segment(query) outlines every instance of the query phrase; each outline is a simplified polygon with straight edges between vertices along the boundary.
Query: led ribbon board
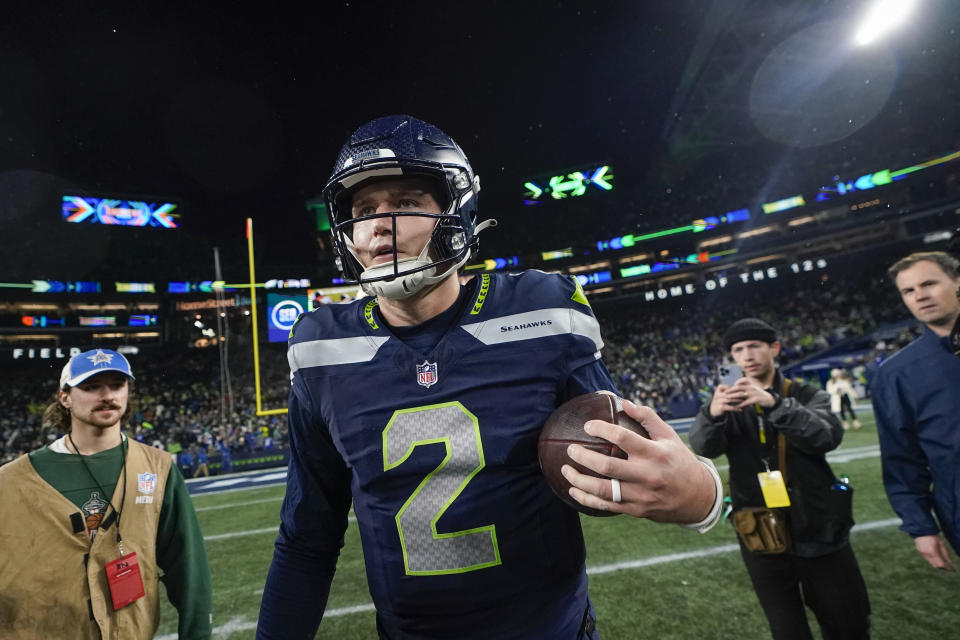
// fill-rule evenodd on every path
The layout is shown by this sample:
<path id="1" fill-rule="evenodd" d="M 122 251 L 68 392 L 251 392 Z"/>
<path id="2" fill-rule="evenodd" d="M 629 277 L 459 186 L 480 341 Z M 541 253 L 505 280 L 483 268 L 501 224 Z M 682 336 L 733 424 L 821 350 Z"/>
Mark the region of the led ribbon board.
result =
<path id="1" fill-rule="evenodd" d="M 793 208 L 805 206 L 806 202 L 802 195 L 798 195 L 772 202 L 763 204 L 762 207 L 764 214 L 770 214 L 785 211 Z"/>
<path id="2" fill-rule="evenodd" d="M 640 292 L 645 302 L 650 302 L 688 295 L 692 295 L 701 291 L 712 292 L 726 289 L 730 285 L 736 286 L 753 284 L 766 281 L 775 280 L 784 275 L 798 274 L 826 269 L 828 265 L 826 259 L 820 258 L 806 259 L 788 264 L 772 265 L 757 267 L 745 267 L 741 270 L 733 270 L 727 274 L 718 274 L 706 279 L 700 284 L 692 282 L 678 283 L 672 283 L 653 289 Z"/>
<path id="3" fill-rule="evenodd" d="M 500 270 L 509 267 L 514 267 L 519 266 L 519 260 L 517 256 L 513 256 L 511 257 L 498 257 L 484 260 L 483 263 L 465 266 L 465 270 L 475 270 L 482 269 L 488 271 Z"/>
<path id="4" fill-rule="evenodd" d="M 70 195 L 64 195 L 62 199 L 62 216 L 65 221 L 71 223 L 84 223 L 123 226 L 178 228 L 179 224 L 176 219 L 180 216 L 173 213 L 179 205 L 173 203 L 149 203 L 141 201 L 89 197 Z"/>
<path id="5" fill-rule="evenodd" d="M 29 289 L 34 293 L 99 293 L 101 290 L 101 283 L 93 281 L 62 281 L 32 280 L 31 283 L 0 283 L 0 288 L 12 288 Z"/>
<path id="6" fill-rule="evenodd" d="M 585 286 L 604 283 L 612 281 L 612 274 L 610 270 L 604 270 L 583 274 L 577 274 L 574 276 L 581 286 Z"/>
<path id="7" fill-rule="evenodd" d="M 156 293 L 156 287 L 154 282 L 115 282 L 115 288 L 117 293 Z"/>
<path id="8" fill-rule="evenodd" d="M 713 253 L 702 252 L 690 254 L 684 257 L 678 257 L 670 258 L 665 261 L 660 261 L 649 264 L 643 264 L 622 268 L 620 270 L 620 278 L 628 278 L 643 275 L 658 273 L 664 271 L 681 268 L 683 266 L 693 264 L 701 264 L 717 260 L 729 255 L 737 253 L 738 249 L 731 249 Z"/>
<path id="9" fill-rule="evenodd" d="M 132 327 L 138 327 L 157 326 L 157 315 L 153 314 L 131 314 L 128 319 L 128 325 Z"/>
<path id="10" fill-rule="evenodd" d="M 720 216 L 710 216 L 706 218 L 694 220 L 689 225 L 638 235 L 630 234 L 613 238 L 608 240 L 598 241 L 596 245 L 598 251 L 618 250 L 632 247 L 638 243 L 656 238 L 688 232 L 697 233 L 713 229 L 722 224 L 729 224 L 750 219 L 749 209 L 744 208 L 728 212 Z"/>
<path id="11" fill-rule="evenodd" d="M 22 325 L 29 327 L 43 328 L 55 326 L 64 327 L 65 325 L 65 321 L 63 317 L 55 318 L 43 315 L 39 316 L 21 316 L 21 321 Z"/>
<path id="12" fill-rule="evenodd" d="M 295 289 L 308 289 L 312 287 L 310 278 L 294 278 L 292 279 L 270 279 L 265 282 L 263 286 L 267 289 L 276 289 L 280 288 Z"/>
<path id="13" fill-rule="evenodd" d="M 224 281 L 202 281 L 198 282 L 184 281 L 173 281 L 168 283 L 167 289 L 167 293 L 194 293 L 198 292 L 205 293 L 211 293 L 216 290 L 231 291 L 237 290 L 236 286 L 227 285 Z"/>
<path id="14" fill-rule="evenodd" d="M 541 257 L 543 261 L 548 261 L 558 259 L 573 257 L 575 255 L 572 248 L 568 246 L 568 248 L 554 250 L 541 252 Z"/>
<path id="15" fill-rule="evenodd" d="M 524 183 L 525 193 L 524 205 L 532 205 L 541 204 L 549 199 L 559 200 L 571 197 L 578 197 L 594 191 L 610 191 L 614 188 L 612 182 L 614 177 L 610 165 L 603 165 L 594 168 L 579 170 L 564 174 L 535 179 Z"/>
<path id="16" fill-rule="evenodd" d="M 825 201 L 857 191 L 867 190 L 888 184 L 894 181 L 902 179 L 912 173 L 960 158 L 960 150 L 955 152 L 915 165 L 896 170 L 885 169 L 871 174 L 865 174 L 852 181 L 837 181 L 834 185 L 821 187 L 816 198 L 818 202 Z"/>

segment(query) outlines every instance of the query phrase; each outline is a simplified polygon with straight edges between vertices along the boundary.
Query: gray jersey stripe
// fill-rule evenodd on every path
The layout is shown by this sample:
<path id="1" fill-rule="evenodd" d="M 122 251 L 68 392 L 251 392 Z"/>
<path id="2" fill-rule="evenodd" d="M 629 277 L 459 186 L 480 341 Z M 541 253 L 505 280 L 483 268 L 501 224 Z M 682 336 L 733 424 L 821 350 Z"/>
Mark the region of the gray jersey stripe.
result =
<path id="1" fill-rule="evenodd" d="M 551 308 L 494 318 L 478 323 L 462 325 L 461 327 L 486 345 L 499 344 L 558 335 L 571 334 L 585 336 L 593 341 L 598 352 L 602 349 L 603 344 L 598 323 L 593 316 L 568 308 Z"/>
<path id="2" fill-rule="evenodd" d="M 373 359 L 380 347 L 387 341 L 390 337 L 376 337 L 360 336 L 356 337 L 333 339 L 324 339 L 295 343 L 288 350 L 288 361 L 290 365 L 291 375 L 301 368 L 338 365 L 362 362 L 367 362 Z"/>

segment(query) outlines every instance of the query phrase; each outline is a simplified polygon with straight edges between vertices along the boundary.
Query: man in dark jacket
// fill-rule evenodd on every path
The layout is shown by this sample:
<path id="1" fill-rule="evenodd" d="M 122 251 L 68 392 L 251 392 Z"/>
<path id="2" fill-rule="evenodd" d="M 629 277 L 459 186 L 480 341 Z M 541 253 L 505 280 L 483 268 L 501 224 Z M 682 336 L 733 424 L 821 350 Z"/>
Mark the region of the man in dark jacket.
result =
<path id="1" fill-rule="evenodd" d="M 900 260 L 887 270 L 907 308 L 927 328 L 916 340 L 883 362 L 871 386 L 872 397 L 880 442 L 884 484 L 890 503 L 903 522 L 901 529 L 912 537 L 916 548 L 933 568 L 953 570 L 947 542 L 960 554 L 960 427 L 960 362 L 955 354 L 960 345 L 951 341 L 950 333 L 960 326 L 960 300 L 956 297 L 960 283 L 960 262 L 945 252 L 917 252 Z"/>
<path id="2" fill-rule="evenodd" d="M 812 639 L 803 604 L 815 613 L 824 638 L 866 638 L 869 634 L 869 600 L 863 579 L 847 537 L 853 523 L 850 511 L 851 487 L 837 481 L 824 456 L 839 445 L 844 433 L 840 421 L 829 412 L 830 397 L 819 388 L 800 383 L 787 383 L 773 362 L 781 349 L 774 328 L 759 319 L 749 318 L 735 322 L 723 335 L 724 345 L 743 374 L 734 384 L 719 384 L 710 403 L 701 408 L 688 437 L 694 452 L 712 458 L 727 454 L 734 513 L 752 507 L 775 507 L 790 503 L 776 510 L 786 521 L 790 543 L 785 553 L 750 552 L 741 539 L 741 554 L 775 639 Z M 786 484 L 786 500 L 774 501 L 774 486 Z"/>

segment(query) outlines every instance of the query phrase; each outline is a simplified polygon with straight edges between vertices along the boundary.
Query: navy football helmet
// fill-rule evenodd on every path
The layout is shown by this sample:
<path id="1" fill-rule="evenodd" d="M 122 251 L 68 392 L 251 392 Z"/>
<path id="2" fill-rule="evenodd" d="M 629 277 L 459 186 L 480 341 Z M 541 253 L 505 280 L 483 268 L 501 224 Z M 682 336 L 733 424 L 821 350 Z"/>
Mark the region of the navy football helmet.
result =
<path id="1" fill-rule="evenodd" d="M 476 225 L 479 180 L 464 153 L 451 137 L 429 123 L 404 115 L 393 115 L 371 121 L 357 129 L 340 151 L 331 176 L 322 193 L 328 209 L 337 263 L 347 282 L 359 284 L 367 295 L 380 295 L 401 300 L 443 280 L 465 263 L 478 246 L 476 234 L 495 220 Z M 371 181 L 400 177 L 414 177 L 428 180 L 437 194 L 442 213 L 416 212 L 391 212 L 352 217 L 352 198 L 355 190 Z M 393 225 L 393 261 L 367 268 L 359 261 L 353 242 L 353 225 L 360 221 L 379 217 L 390 217 Z M 396 218 L 409 215 L 436 218 L 431 237 L 418 257 L 397 260 Z"/>

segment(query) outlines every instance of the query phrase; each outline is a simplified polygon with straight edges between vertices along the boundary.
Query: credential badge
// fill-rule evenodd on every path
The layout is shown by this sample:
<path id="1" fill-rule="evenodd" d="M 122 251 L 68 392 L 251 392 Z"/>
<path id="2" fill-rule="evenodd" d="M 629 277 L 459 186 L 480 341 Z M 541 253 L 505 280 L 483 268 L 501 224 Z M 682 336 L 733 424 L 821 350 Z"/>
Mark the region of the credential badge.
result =
<path id="1" fill-rule="evenodd" d="M 438 368 L 436 362 L 430 363 L 425 360 L 422 364 L 416 365 L 417 375 L 417 380 L 418 384 L 426 388 L 428 388 L 438 382 Z"/>

